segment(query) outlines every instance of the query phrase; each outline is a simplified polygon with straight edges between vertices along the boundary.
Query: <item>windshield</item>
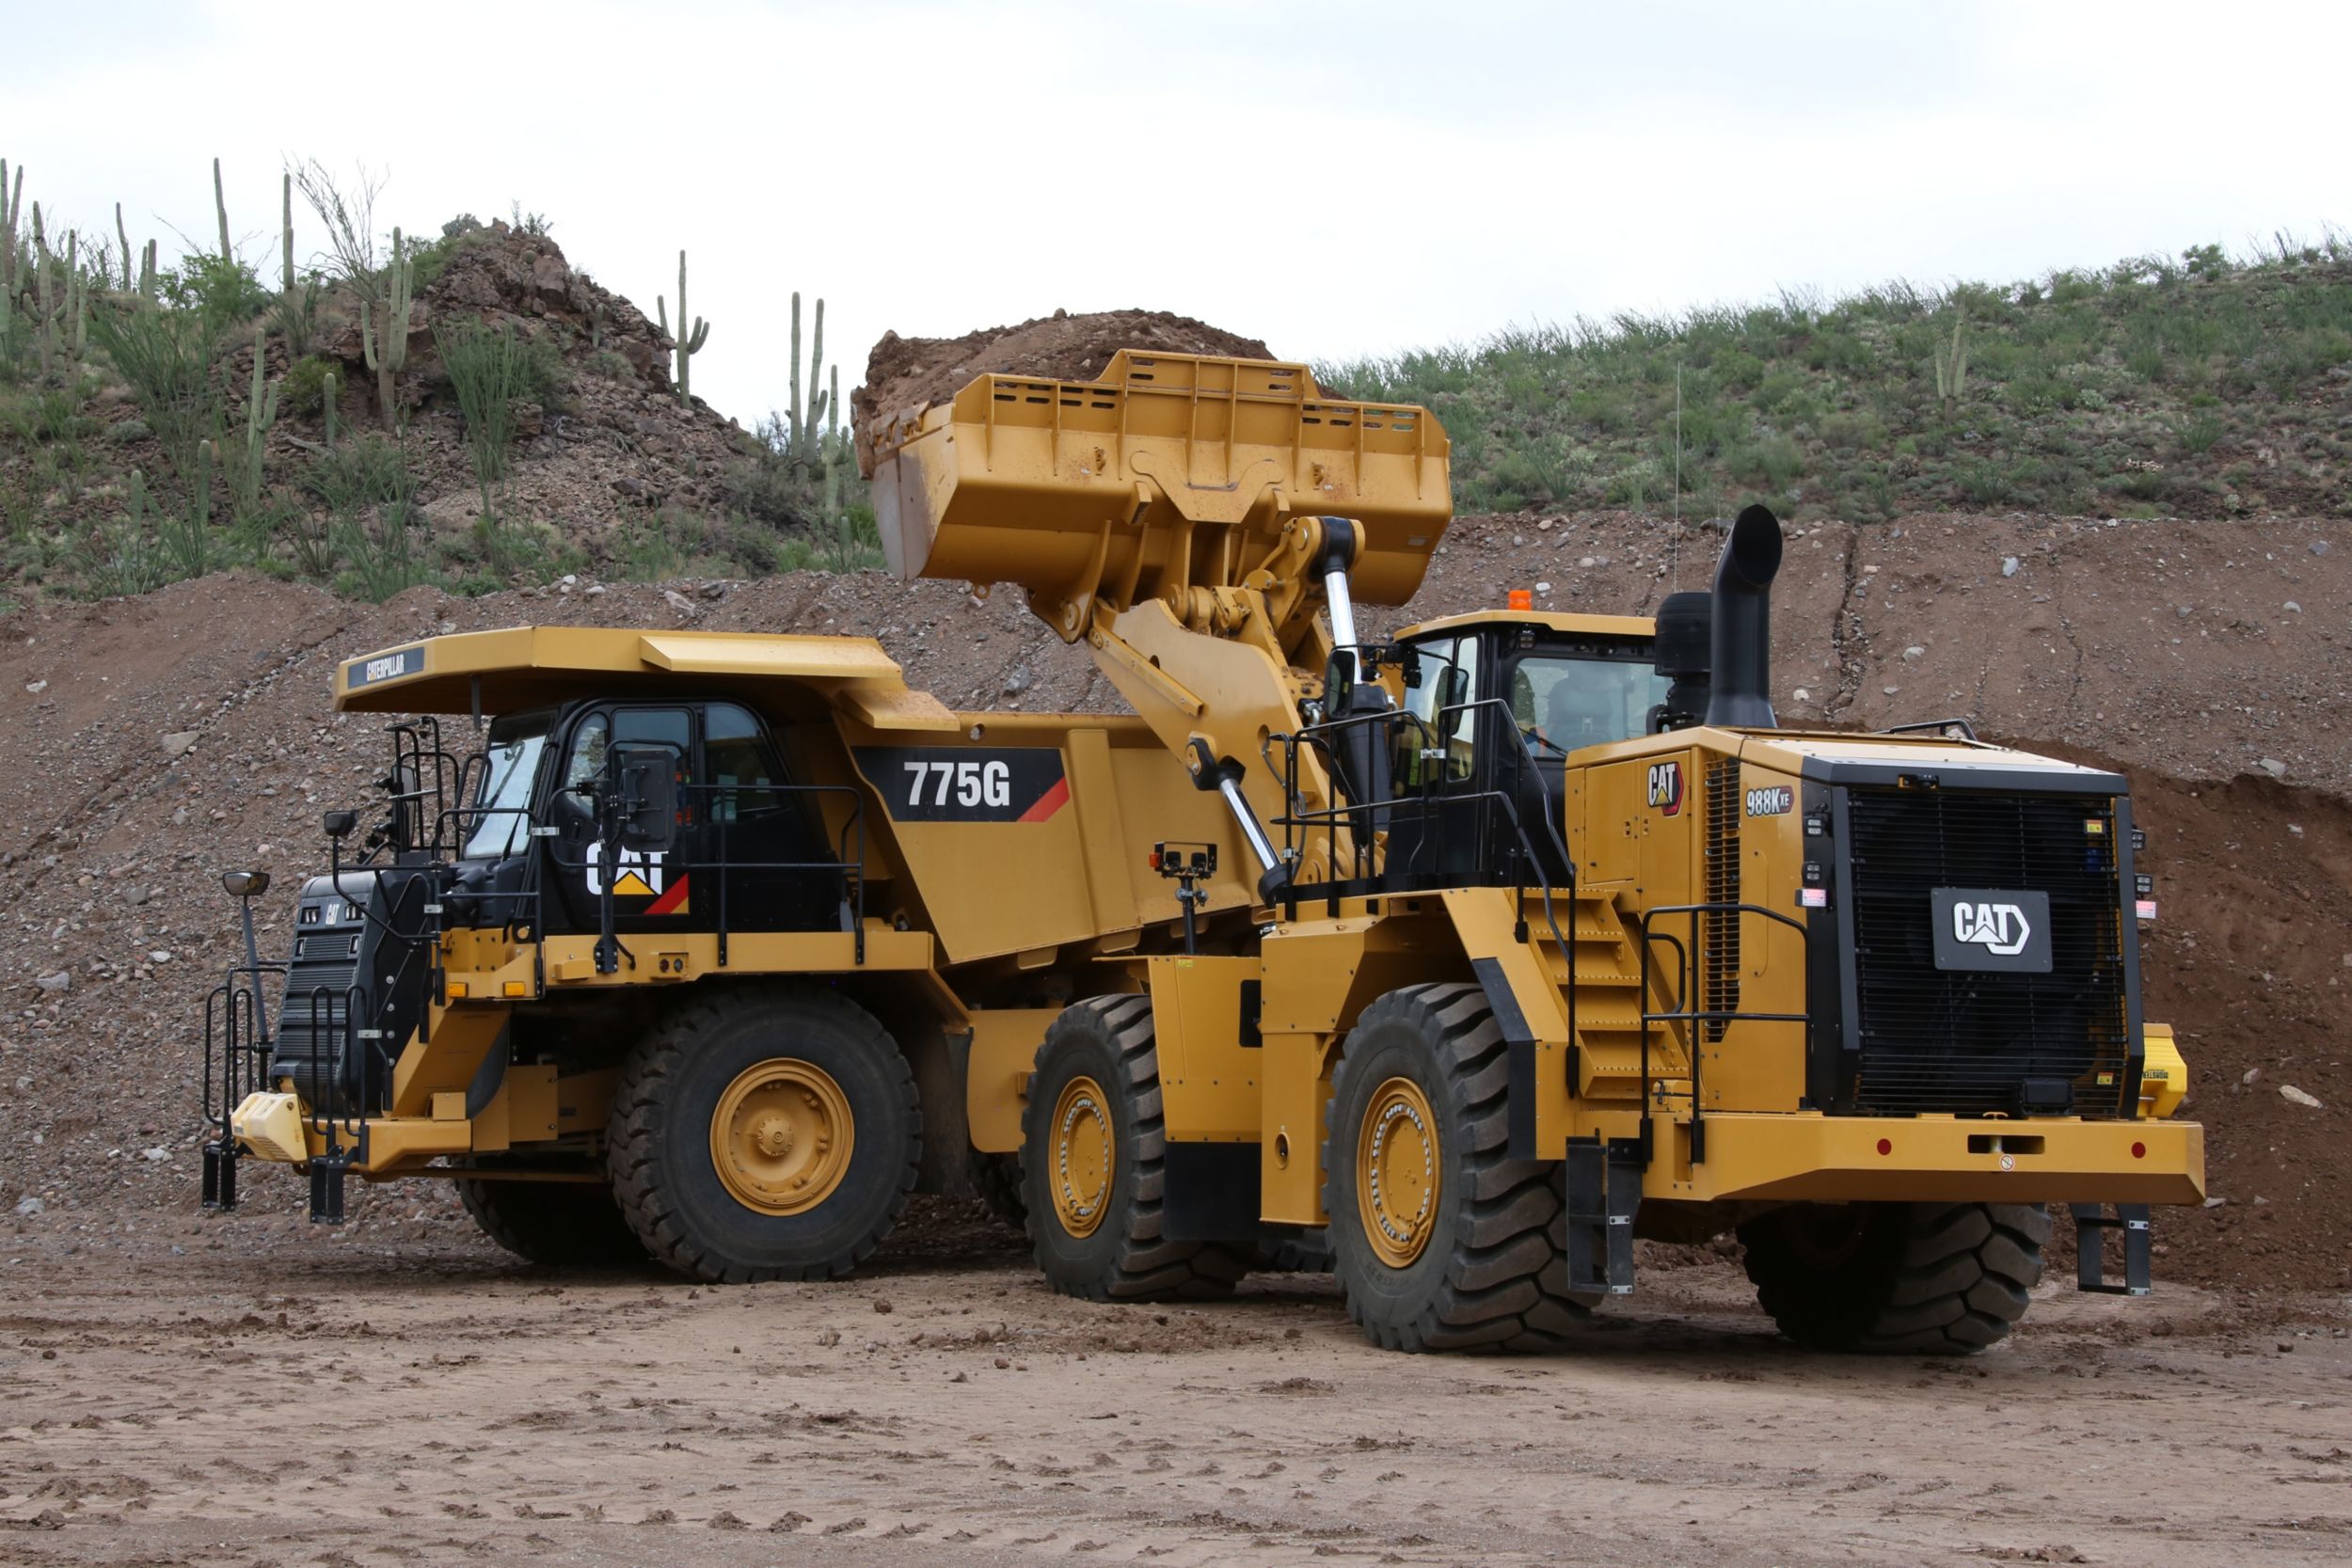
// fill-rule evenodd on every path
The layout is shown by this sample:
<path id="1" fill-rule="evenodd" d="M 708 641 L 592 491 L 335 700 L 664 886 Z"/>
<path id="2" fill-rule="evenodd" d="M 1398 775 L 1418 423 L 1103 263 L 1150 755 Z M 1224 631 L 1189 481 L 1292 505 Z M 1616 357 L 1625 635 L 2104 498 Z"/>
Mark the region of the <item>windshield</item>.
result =
<path id="1" fill-rule="evenodd" d="M 1646 662 L 1537 652 L 1518 660 L 1506 685 L 1514 719 L 1522 732 L 1533 734 L 1563 752 L 1646 735 L 1651 708 L 1663 701 L 1671 682 Z"/>
<path id="2" fill-rule="evenodd" d="M 486 768 L 474 805 L 476 812 L 463 853 L 465 859 L 499 859 L 517 853 L 528 838 L 530 797 L 552 716 L 549 711 L 500 719 L 491 725 L 485 749 Z"/>

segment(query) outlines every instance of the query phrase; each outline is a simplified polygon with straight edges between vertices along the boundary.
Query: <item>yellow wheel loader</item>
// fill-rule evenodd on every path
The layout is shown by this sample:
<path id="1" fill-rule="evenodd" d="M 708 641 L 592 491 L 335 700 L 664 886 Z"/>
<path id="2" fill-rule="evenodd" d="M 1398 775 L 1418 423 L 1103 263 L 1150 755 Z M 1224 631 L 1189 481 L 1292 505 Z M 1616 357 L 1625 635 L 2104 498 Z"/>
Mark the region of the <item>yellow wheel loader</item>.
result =
<path id="1" fill-rule="evenodd" d="M 1366 1334 L 1396 1349 L 1545 1348 L 1631 1280 L 1635 1236 L 1691 1242 L 1737 1229 L 1763 1305 L 1792 1338 L 1831 1348 L 1967 1352 L 2005 1335 L 2037 1279 L 2055 1202 L 2082 1227 L 2086 1288 L 2147 1290 L 2150 1205 L 2201 1197 L 2201 1130 L 2172 1118 L 2186 1084 L 2168 1030 L 2139 1016 L 2137 838 L 2122 777 L 1979 743 L 1958 721 L 1872 736 L 1778 729 L 1764 657 L 1779 525 L 1758 507 L 1730 525 L 1712 593 L 1670 595 L 1654 619 L 1497 610 L 1364 638 L 1354 607 L 1406 600 L 1450 522 L 1447 436 L 1426 410 L 1327 399 L 1303 366 L 1126 352 L 1093 384 L 989 375 L 871 434 L 878 516 L 898 572 L 1019 589 L 1041 620 L 1092 653 L 1134 717 L 951 714 L 863 639 L 531 629 L 426 640 L 343 665 L 338 705 L 482 723 L 480 751 L 461 757 L 433 718 L 396 723 L 385 823 L 306 886 L 292 959 L 232 973 L 207 1009 L 208 1202 L 231 1203 L 241 1158 L 307 1168 L 318 1218 L 337 1217 L 344 1176 L 453 1175 L 488 1232 L 525 1256 L 563 1261 L 638 1250 L 712 1280 L 838 1274 L 880 1241 L 910 1188 L 977 1189 L 1024 1222 L 1055 1288 L 1103 1301 L 1214 1297 L 1256 1266 L 1326 1259 Z"/>

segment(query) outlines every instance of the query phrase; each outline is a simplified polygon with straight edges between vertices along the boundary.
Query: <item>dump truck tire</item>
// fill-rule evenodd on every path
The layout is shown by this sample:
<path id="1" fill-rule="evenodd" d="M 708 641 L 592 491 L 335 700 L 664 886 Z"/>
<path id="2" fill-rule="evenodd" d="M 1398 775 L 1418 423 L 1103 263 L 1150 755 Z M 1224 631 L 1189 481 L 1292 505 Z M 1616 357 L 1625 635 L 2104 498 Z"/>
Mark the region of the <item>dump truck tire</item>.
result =
<path id="1" fill-rule="evenodd" d="M 1860 1203 L 1848 1205 L 1803 1204 L 1774 1211 L 1739 1227 L 1747 1272 L 1763 1307 L 1788 1338 L 1814 1349 L 1884 1354 L 1963 1354 L 1985 1349 L 2007 1336 L 2027 1308 L 2030 1290 L 2040 1280 L 2051 1223 L 2044 1207 L 2017 1205 Z"/>
<path id="2" fill-rule="evenodd" d="M 1437 983 L 1388 992 L 1366 1008 L 1347 1037 L 1333 1080 L 1325 1147 L 1327 1236 L 1349 1315 L 1375 1343 L 1393 1350 L 1526 1352 L 1557 1349 L 1572 1338 L 1588 1312 L 1567 1293 L 1563 1167 L 1508 1158 L 1504 1041 L 1478 986 Z"/>
<path id="3" fill-rule="evenodd" d="M 1039 1266 L 1057 1291 L 1089 1300 L 1140 1302 L 1225 1297 L 1248 1271 L 1250 1257 L 1217 1243 L 1167 1241 L 1162 1231 L 1166 1142 L 1151 1006 L 1146 997 L 1123 995 L 1080 1001 L 1057 1016 L 1041 1044 L 1024 1117 L 1023 1170 L 1026 1227 Z"/>
<path id="4" fill-rule="evenodd" d="M 632 1230 L 654 1259 L 689 1276 L 717 1282 L 836 1278 L 869 1255 L 895 1225 L 914 1184 L 921 1149 L 919 1105 L 910 1067 L 891 1037 L 872 1016 L 839 994 L 793 988 L 759 988 L 721 993 L 675 1011 L 630 1053 L 620 1073 L 608 1135 L 608 1160 L 614 1194 Z"/>
<path id="5" fill-rule="evenodd" d="M 990 1214 L 1013 1229 L 1025 1233 L 1027 1210 L 1024 1197 L 1024 1178 L 1018 1153 L 977 1152 L 974 1157 L 974 1185 Z"/>
<path id="6" fill-rule="evenodd" d="M 561 1182 L 459 1178 L 454 1183 L 461 1202 L 484 1232 L 504 1249 L 531 1262 L 547 1266 L 580 1267 L 643 1265 L 647 1253 L 626 1220 L 606 1182 Z"/>

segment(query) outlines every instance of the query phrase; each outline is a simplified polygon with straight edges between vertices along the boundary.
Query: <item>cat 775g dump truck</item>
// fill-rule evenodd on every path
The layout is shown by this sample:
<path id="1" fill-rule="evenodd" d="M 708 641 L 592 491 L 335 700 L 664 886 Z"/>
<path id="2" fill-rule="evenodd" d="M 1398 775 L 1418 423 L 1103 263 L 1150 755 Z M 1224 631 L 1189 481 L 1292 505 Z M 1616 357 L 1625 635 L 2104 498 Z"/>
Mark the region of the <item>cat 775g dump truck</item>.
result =
<path id="1" fill-rule="evenodd" d="M 1632 1239 L 1740 1234 L 1764 1305 L 1793 1337 L 1836 1347 L 1967 1351 L 1998 1339 L 2024 1310 L 2056 1202 L 2085 1225 L 2083 1284 L 2103 1286 L 2101 1236 L 2122 1230 L 2123 1290 L 2147 1288 L 2147 1206 L 2201 1196 L 2201 1130 L 2171 1118 L 2185 1080 L 2168 1031 L 2140 1018 L 2132 816 L 2121 777 L 1979 744 L 1951 727 L 1876 736 L 1780 731 L 1767 696 L 1765 634 L 1779 525 L 1755 507 L 1730 528 L 1712 594 L 1675 594 L 1653 619 L 1487 611 L 1362 638 L 1353 606 L 1409 597 L 1449 522 L 1446 436 L 1426 411 L 1325 399 L 1302 366 L 1128 353 L 1086 385 L 992 376 L 878 433 L 877 511 L 899 572 L 1018 587 L 1045 624 L 1093 653 L 1136 718 L 949 714 L 862 640 L 536 630 L 430 640 L 344 665 L 336 700 L 347 708 L 494 715 L 481 757 L 455 760 L 428 723 L 397 727 L 391 810 L 369 861 L 310 883 L 274 1034 L 250 973 L 215 998 L 214 1198 L 229 1196 L 241 1152 L 310 1167 L 316 1212 L 336 1212 L 342 1175 L 454 1174 L 485 1227 L 530 1257 L 590 1257 L 636 1245 L 705 1278 L 837 1273 L 875 1244 L 912 1183 L 972 1179 L 1025 1219 L 1040 1266 L 1061 1291 L 1120 1301 L 1221 1293 L 1285 1240 L 1322 1239 L 1355 1319 L 1397 1348 L 1544 1347 L 1632 1278 Z"/>

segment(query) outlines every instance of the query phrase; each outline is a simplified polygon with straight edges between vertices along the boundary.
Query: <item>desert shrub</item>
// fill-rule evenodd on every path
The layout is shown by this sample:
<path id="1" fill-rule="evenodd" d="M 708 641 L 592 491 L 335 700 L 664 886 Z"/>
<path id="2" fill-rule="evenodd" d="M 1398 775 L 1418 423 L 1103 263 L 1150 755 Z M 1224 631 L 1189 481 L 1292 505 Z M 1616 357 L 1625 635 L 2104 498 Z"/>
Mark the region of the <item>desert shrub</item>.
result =
<path id="1" fill-rule="evenodd" d="M 503 480 L 519 408 L 532 380 L 523 343 L 511 326 L 463 321 L 435 328 L 434 336 L 443 368 L 448 374 L 462 412 L 469 454 L 482 493 L 485 515 L 492 513 L 492 489 Z"/>
<path id="2" fill-rule="evenodd" d="M 170 576 L 150 529 L 140 520 L 125 516 L 94 523 L 74 547 L 71 564 L 81 593 L 89 597 L 127 596 L 151 592 L 165 585 Z"/>
<path id="3" fill-rule="evenodd" d="M 263 286 L 250 264 L 215 254 L 193 253 L 159 279 L 159 291 L 164 300 L 178 310 L 198 316 L 207 330 L 217 337 L 271 310 L 280 300 L 278 292 Z"/>
<path id="4" fill-rule="evenodd" d="M 221 336 L 201 310 L 107 309 L 93 312 L 88 334 L 128 385 L 179 475 L 187 476 L 195 469 L 198 444 L 218 434 L 225 401 L 223 389 L 212 371 Z"/>
<path id="5" fill-rule="evenodd" d="M 323 409 L 326 385 L 330 374 L 341 381 L 342 372 L 336 362 L 320 356 L 307 356 L 294 359 L 279 385 L 280 405 L 289 412 L 307 416 L 318 414 Z"/>

